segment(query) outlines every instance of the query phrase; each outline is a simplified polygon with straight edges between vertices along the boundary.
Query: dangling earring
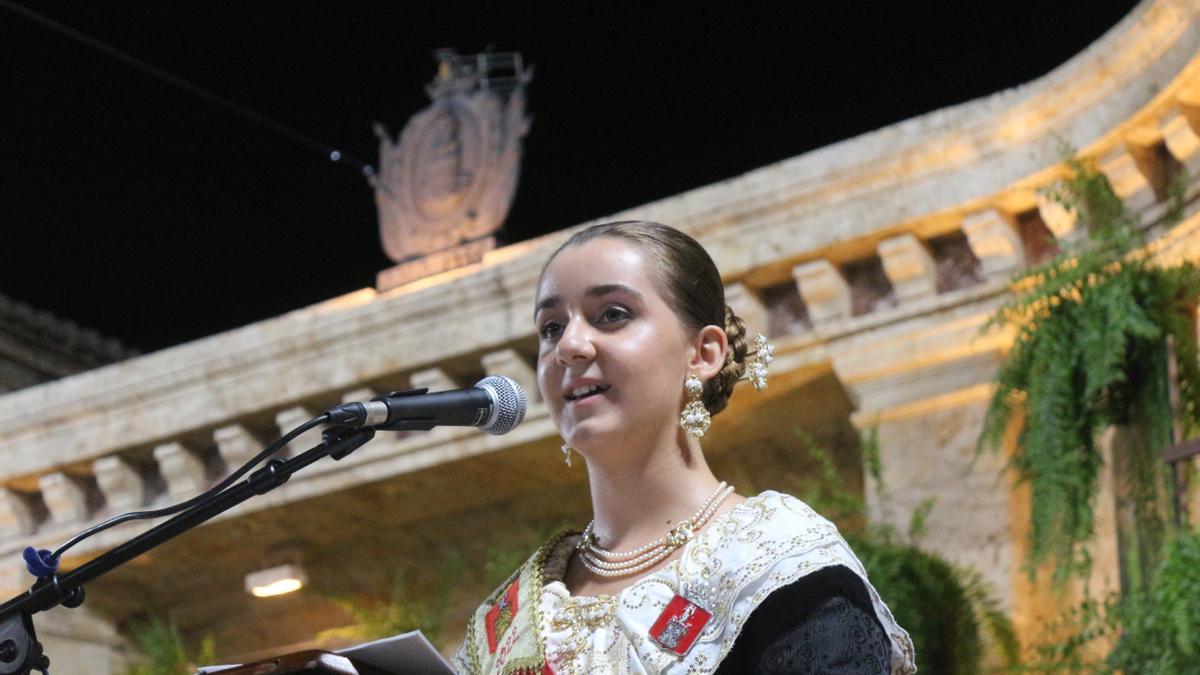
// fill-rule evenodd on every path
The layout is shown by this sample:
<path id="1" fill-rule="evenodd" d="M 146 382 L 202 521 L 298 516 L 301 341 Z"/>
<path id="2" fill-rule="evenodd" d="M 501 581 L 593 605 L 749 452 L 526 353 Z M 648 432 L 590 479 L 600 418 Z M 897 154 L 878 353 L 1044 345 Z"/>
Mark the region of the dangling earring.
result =
<path id="1" fill-rule="evenodd" d="M 680 423 L 682 427 L 688 434 L 697 439 L 702 437 L 710 427 L 711 416 L 701 400 L 703 392 L 703 383 L 696 375 L 692 374 L 686 378 L 684 385 L 689 401 L 680 414 Z"/>
<path id="2" fill-rule="evenodd" d="M 564 457 L 564 461 L 567 467 L 572 467 L 572 459 L 571 455 L 572 449 L 567 443 L 563 443 L 561 447 L 562 452 Z"/>

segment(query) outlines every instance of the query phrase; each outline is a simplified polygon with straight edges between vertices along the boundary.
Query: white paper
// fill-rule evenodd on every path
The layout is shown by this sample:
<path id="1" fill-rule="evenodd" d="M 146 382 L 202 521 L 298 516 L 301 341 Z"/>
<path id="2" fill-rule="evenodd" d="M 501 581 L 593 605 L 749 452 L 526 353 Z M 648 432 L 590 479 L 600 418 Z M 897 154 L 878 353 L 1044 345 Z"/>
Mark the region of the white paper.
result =
<path id="1" fill-rule="evenodd" d="M 334 653 L 348 658 L 352 661 L 376 668 L 388 673 L 400 675 L 454 675 L 453 669 L 421 632 L 417 630 L 339 650 Z M 216 673 L 222 670 L 239 667 L 235 665 L 202 666 L 196 674 Z"/>
<path id="2" fill-rule="evenodd" d="M 348 657 L 353 661 L 377 668 L 386 672 L 402 675 L 455 675 L 452 667 L 431 644 L 420 631 L 417 630 L 336 651 L 335 653 Z"/>

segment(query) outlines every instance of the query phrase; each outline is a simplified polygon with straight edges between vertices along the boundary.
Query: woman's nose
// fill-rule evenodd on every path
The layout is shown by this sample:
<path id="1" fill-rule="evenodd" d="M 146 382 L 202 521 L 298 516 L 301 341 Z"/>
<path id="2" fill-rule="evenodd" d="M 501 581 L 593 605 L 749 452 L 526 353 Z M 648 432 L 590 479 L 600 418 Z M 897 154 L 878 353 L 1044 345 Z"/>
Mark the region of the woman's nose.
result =
<path id="1" fill-rule="evenodd" d="M 575 319 L 568 322 L 559 338 L 557 345 L 557 358 L 564 366 L 582 360 L 591 359 L 595 354 L 590 328 L 584 321 Z"/>

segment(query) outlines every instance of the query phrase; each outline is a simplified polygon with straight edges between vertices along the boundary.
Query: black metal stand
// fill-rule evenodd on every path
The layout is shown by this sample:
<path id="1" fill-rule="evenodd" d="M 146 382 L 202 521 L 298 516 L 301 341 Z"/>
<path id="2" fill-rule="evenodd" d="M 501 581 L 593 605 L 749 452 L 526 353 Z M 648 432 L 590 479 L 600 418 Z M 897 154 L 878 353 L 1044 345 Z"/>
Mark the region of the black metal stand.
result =
<path id="1" fill-rule="evenodd" d="M 0 675 L 25 675 L 35 670 L 47 671 L 49 663 L 36 636 L 31 618 L 33 614 L 50 609 L 60 604 L 66 607 L 78 607 L 84 600 L 84 584 L 256 495 L 263 494 L 283 484 L 297 471 L 327 456 L 340 460 L 372 439 L 375 433 L 374 428 L 352 429 L 335 427 L 324 431 L 322 443 L 290 459 L 273 458 L 262 468 L 250 474 L 247 479 L 207 498 L 196 505 L 71 571 L 39 580 L 26 592 L 0 605 Z"/>

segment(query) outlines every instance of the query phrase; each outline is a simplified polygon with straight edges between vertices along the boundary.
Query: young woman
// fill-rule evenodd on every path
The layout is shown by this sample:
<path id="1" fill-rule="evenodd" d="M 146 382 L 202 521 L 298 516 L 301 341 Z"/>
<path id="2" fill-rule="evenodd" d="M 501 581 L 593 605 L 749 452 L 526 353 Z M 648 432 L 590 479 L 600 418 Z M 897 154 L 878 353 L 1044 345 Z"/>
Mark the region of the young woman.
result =
<path id="1" fill-rule="evenodd" d="M 793 497 L 772 491 L 745 498 L 713 476 L 699 444 L 711 415 L 720 412 L 748 367 L 757 380 L 771 355 L 764 340 L 748 346 L 742 321 L 726 305 L 719 273 L 708 254 L 690 236 L 655 222 L 617 222 L 593 226 L 574 235 L 548 260 L 539 282 L 534 318 L 539 338 L 538 381 L 569 462 L 575 452 L 586 461 L 595 517 L 582 533 L 560 534 L 542 547 L 475 612 L 455 662 L 466 673 L 900 673 L 914 671 L 912 643 L 867 581 L 861 565 L 831 524 Z"/>

